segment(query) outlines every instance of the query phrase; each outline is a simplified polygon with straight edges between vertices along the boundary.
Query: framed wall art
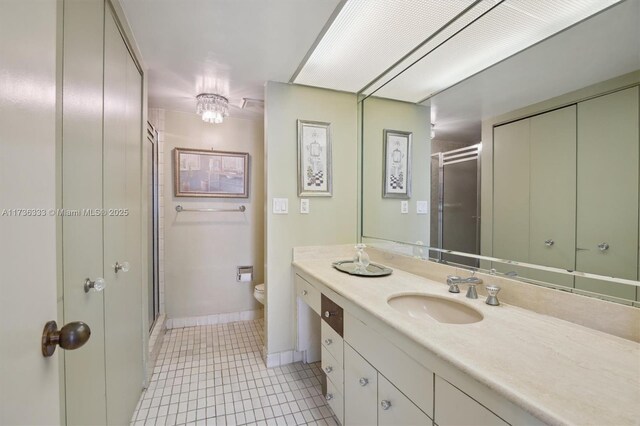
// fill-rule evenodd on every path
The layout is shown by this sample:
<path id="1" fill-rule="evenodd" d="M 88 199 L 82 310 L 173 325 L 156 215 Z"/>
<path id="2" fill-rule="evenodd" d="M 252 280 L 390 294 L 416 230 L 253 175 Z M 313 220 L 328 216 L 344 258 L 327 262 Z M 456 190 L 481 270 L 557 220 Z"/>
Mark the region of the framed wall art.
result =
<path id="1" fill-rule="evenodd" d="M 330 123 L 302 120 L 297 120 L 298 144 L 298 196 L 332 196 L 332 172 L 331 149 L 331 138 Z"/>
<path id="2" fill-rule="evenodd" d="M 383 198 L 392 198 L 409 199 L 411 196 L 411 153 L 412 133 L 408 132 L 384 129 L 383 134 Z"/>
<path id="3" fill-rule="evenodd" d="M 176 197 L 200 197 L 223 198 L 248 198 L 249 192 L 249 153 L 179 148 L 174 148 L 174 192 Z"/>

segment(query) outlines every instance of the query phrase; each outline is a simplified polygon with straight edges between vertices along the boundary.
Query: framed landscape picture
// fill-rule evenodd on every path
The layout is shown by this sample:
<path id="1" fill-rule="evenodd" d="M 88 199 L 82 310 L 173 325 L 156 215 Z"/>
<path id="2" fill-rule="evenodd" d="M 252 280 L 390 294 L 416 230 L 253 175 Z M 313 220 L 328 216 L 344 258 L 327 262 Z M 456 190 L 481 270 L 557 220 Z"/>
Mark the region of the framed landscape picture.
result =
<path id="1" fill-rule="evenodd" d="M 298 144 L 298 196 L 332 196 L 332 190 L 331 134 L 330 129 L 330 123 L 301 120 L 297 120 Z"/>
<path id="2" fill-rule="evenodd" d="M 249 153 L 179 148 L 174 148 L 174 192 L 176 197 L 201 197 L 224 198 L 248 198 Z"/>
<path id="3" fill-rule="evenodd" d="M 383 134 L 383 198 L 392 198 L 409 199 L 411 196 L 411 153 L 412 133 L 408 132 L 384 129 Z"/>

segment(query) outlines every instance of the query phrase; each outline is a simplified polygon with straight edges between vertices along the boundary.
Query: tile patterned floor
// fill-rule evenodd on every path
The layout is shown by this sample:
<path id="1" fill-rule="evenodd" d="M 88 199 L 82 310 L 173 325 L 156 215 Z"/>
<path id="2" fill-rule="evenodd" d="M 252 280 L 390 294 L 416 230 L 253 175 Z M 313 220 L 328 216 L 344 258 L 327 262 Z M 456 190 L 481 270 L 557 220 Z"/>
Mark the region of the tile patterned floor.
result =
<path id="1" fill-rule="evenodd" d="M 322 374 L 319 363 L 311 364 L 296 363 L 267 370 L 261 356 L 263 341 L 264 320 L 260 319 L 219 325 L 182 328 L 167 331 L 149 387 L 143 394 L 132 419 L 131 425 L 330 425 L 338 424 L 321 393 L 320 378 Z"/>

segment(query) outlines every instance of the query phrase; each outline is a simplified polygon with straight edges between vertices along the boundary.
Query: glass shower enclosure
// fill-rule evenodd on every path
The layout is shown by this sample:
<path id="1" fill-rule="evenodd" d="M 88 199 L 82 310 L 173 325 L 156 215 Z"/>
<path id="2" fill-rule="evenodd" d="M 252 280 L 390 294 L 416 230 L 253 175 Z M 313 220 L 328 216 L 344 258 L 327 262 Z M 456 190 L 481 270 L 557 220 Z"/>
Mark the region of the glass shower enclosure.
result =
<path id="1" fill-rule="evenodd" d="M 480 161 L 481 143 L 463 148 L 431 154 L 431 206 L 437 206 L 437 214 L 431 216 L 431 246 L 443 249 L 476 254 L 480 254 Z M 439 262 L 449 262 L 472 267 L 479 267 L 478 260 L 456 255 L 432 251 L 430 256 Z"/>

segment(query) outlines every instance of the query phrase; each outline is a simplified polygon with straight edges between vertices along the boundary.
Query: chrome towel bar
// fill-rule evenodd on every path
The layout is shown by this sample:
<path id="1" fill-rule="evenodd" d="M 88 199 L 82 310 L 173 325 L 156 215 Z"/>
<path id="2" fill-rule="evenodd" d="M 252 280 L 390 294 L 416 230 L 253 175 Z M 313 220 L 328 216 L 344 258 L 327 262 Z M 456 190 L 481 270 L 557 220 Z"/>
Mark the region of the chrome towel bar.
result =
<path id="1" fill-rule="evenodd" d="M 239 206 L 238 208 L 232 209 L 189 209 L 183 208 L 180 204 L 175 207 L 176 212 L 244 212 L 247 208 L 243 205 Z"/>

